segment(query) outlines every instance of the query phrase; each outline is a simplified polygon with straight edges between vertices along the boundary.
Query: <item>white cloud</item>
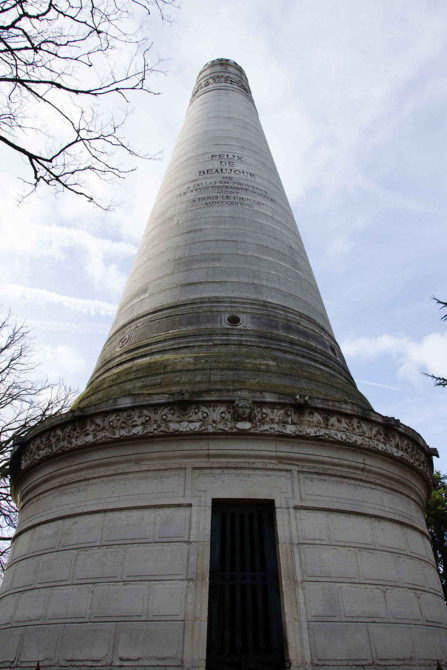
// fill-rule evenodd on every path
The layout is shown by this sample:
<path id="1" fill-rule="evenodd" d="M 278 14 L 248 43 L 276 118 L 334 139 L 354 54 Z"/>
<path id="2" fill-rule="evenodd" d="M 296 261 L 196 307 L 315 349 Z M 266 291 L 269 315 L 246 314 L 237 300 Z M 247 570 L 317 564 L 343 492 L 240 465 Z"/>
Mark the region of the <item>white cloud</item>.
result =
<path id="1" fill-rule="evenodd" d="M 65 381 L 80 375 L 85 371 L 86 363 L 84 357 L 77 352 L 73 347 L 66 345 L 59 344 L 55 346 L 44 345 L 39 348 L 37 355 L 42 369 L 48 377 L 50 381 L 58 381 L 61 377 Z"/>
<path id="2" fill-rule="evenodd" d="M 396 391 L 402 390 L 398 387 L 380 383 L 374 382 L 369 381 L 361 379 L 357 379 L 355 380 L 357 384 L 364 384 L 366 385 L 384 389 Z"/>
<path id="3" fill-rule="evenodd" d="M 354 357 L 359 357 L 365 359 L 371 359 L 384 353 L 388 353 L 397 354 L 410 342 L 409 338 L 400 338 L 385 334 L 374 338 L 363 337 L 347 340 L 343 344 L 343 350 L 346 355 Z"/>
<path id="4" fill-rule="evenodd" d="M 333 239 L 327 244 L 326 249 L 326 258 L 331 261 L 335 260 L 339 261 L 350 253 L 354 245 L 352 241 L 342 234 Z"/>
<path id="5" fill-rule="evenodd" d="M 31 319 L 27 319 L 27 325 L 32 328 L 36 328 L 43 331 L 49 331 L 63 333 L 84 334 L 89 333 L 107 335 L 110 329 L 109 325 L 107 324 L 91 322 L 80 322 L 58 321 Z"/>
<path id="6" fill-rule="evenodd" d="M 104 316 L 111 316 L 115 314 L 116 310 L 116 305 L 97 300 L 85 299 L 81 299 L 63 295 L 43 289 L 27 287 L 14 284 L 0 284 L 0 295 L 3 295 L 9 303 L 11 299 L 20 300 L 28 300 L 43 306 L 46 302 L 60 305 L 68 309 L 92 315 L 97 314 Z"/>
<path id="7" fill-rule="evenodd" d="M 445 10 L 437 11 L 433 5 L 391 4 L 379 0 L 373 3 L 360 3 L 342 0 L 336 3 L 318 0 L 312 3 L 284 3 L 275 11 L 270 28 L 270 46 L 274 47 L 274 60 L 269 59 L 267 70 L 269 74 L 276 67 L 281 87 L 274 84 L 270 103 L 261 100 L 269 114 L 262 118 L 272 145 L 284 147 L 282 151 L 274 151 L 286 189 L 293 201 L 315 187 L 329 197 L 343 189 L 350 190 L 363 187 L 364 179 L 362 164 L 370 154 L 382 150 L 406 116 L 427 103 L 427 95 L 421 96 L 421 88 L 426 92 L 427 80 L 434 76 L 435 65 L 445 46 Z M 290 97 L 294 98 L 295 122 L 281 123 L 282 109 Z M 311 128 L 307 150 L 301 153 L 303 138 L 297 140 L 297 132 L 305 137 Z M 298 154 L 290 150 L 299 147 Z M 262 38 L 268 40 L 264 31 Z"/>
<path id="8" fill-rule="evenodd" d="M 55 225 L 45 225 L 33 222 L 25 217 L 17 217 L 15 225 L 11 225 L 8 217 L 4 216 L 3 221 L 0 225 L 0 233 L 2 241 L 2 247 L 5 252 L 16 254 L 21 257 L 25 255 L 33 259 L 45 257 L 60 261 L 66 261 L 77 248 L 82 252 L 84 272 L 86 276 L 93 280 L 94 286 L 98 288 L 108 288 L 121 293 L 127 276 L 119 270 L 119 262 L 121 258 L 134 256 L 137 250 L 136 246 L 126 242 L 97 237 L 86 231 L 71 227 Z M 117 259 L 112 263 L 111 258 Z"/>
<path id="9" fill-rule="evenodd" d="M 447 377 L 447 333 L 432 333 L 417 341 L 407 337 L 397 337 L 386 334 L 373 338 L 363 337 L 345 341 L 342 345 L 343 352 L 349 358 L 358 358 L 364 361 L 370 361 L 378 358 L 386 354 L 391 355 L 395 360 L 398 367 L 397 372 L 398 377 L 411 380 L 413 384 L 418 385 L 421 381 L 421 372 Z"/>
<path id="10" fill-rule="evenodd" d="M 420 202 L 412 198 L 411 195 L 405 197 L 381 187 L 370 179 L 363 176 L 357 175 L 356 186 L 378 197 L 383 199 L 393 205 L 407 209 L 421 212 L 439 214 L 444 217 L 445 213 L 438 208 L 432 206 L 430 203 Z"/>

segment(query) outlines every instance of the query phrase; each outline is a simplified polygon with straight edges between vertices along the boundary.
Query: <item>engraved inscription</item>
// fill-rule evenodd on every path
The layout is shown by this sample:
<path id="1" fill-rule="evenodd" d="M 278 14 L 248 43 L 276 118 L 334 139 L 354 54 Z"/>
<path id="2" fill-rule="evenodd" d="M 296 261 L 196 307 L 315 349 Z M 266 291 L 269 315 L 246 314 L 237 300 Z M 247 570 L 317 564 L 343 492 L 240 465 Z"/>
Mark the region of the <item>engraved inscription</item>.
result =
<path id="1" fill-rule="evenodd" d="M 276 202 L 265 188 L 261 187 L 252 182 L 257 178 L 255 173 L 244 167 L 246 160 L 243 155 L 232 153 L 215 153 L 209 155 L 210 166 L 199 170 L 197 175 L 200 179 L 180 193 L 178 197 L 191 206 L 199 207 L 222 206 L 235 206 L 253 209 L 265 207 L 267 204 Z"/>
<path id="2" fill-rule="evenodd" d="M 240 169 L 234 169 L 230 167 L 225 168 L 222 167 L 218 168 L 211 168 L 204 170 L 200 170 L 198 174 L 201 176 L 217 174 L 233 174 L 236 176 L 243 176 L 252 178 L 256 180 L 256 175 L 254 173 Z"/>
<path id="3" fill-rule="evenodd" d="M 237 162 L 243 162 L 243 156 L 234 154 L 220 154 L 211 154 L 211 160 L 218 159 L 221 166 L 226 165 L 234 167 Z"/>

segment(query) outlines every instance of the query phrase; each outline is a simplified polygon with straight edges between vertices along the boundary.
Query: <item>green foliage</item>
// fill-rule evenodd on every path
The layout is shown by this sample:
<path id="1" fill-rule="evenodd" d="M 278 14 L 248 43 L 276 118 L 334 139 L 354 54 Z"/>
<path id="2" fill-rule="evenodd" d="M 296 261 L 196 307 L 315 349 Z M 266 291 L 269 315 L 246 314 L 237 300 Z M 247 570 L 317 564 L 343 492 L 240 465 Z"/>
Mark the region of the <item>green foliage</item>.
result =
<path id="1" fill-rule="evenodd" d="M 439 471 L 435 471 L 433 475 L 433 491 L 426 508 L 426 521 L 431 540 L 432 546 L 446 601 L 447 601 L 447 475 L 442 475 Z"/>

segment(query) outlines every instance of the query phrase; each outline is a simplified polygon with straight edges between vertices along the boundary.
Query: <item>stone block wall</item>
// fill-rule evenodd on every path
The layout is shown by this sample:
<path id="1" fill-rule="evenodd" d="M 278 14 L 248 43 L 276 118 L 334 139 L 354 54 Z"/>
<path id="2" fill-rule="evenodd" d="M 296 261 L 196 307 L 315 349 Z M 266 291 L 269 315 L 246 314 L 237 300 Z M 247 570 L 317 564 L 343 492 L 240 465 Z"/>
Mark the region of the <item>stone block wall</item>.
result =
<path id="1" fill-rule="evenodd" d="M 34 668 L 38 660 L 42 670 L 102 668 L 205 669 L 211 503 L 213 499 L 266 500 L 275 501 L 282 606 L 287 655 L 292 669 L 377 668 L 435 670 L 437 660 L 447 662 L 446 612 L 422 514 L 425 486 L 415 471 L 385 456 L 368 454 L 338 445 L 264 437 L 156 439 L 84 449 L 41 463 L 20 480 L 21 521 L 0 597 L 0 668 Z"/>
<path id="2" fill-rule="evenodd" d="M 432 550 L 426 534 L 402 523 L 343 513 L 295 510 L 297 542 L 294 546 L 294 559 L 300 563 L 303 577 L 302 585 L 309 628 L 310 645 L 315 663 L 365 664 L 390 662 L 392 658 L 411 664 L 414 659 L 441 660 L 445 653 L 442 637 L 436 635 L 436 627 L 447 624 L 447 609 L 439 595 L 439 579 L 433 568 Z"/>

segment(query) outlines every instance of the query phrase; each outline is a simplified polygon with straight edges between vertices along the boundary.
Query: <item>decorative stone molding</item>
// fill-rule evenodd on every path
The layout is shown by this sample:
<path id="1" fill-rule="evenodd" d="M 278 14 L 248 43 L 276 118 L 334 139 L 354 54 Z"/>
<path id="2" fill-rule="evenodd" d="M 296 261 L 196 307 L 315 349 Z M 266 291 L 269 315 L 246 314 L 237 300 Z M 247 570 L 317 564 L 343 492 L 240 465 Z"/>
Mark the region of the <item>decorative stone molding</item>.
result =
<path id="1" fill-rule="evenodd" d="M 193 91 L 191 98 L 191 102 L 203 91 L 213 84 L 223 84 L 231 86 L 229 87 L 234 87 L 240 90 L 244 93 L 252 100 L 250 88 L 242 78 L 238 78 L 224 74 L 214 74 L 199 82 Z"/>
<path id="2" fill-rule="evenodd" d="M 431 477 L 431 458 L 430 451 L 421 438 L 392 419 L 378 415 L 368 418 L 304 404 L 299 405 L 259 402 L 246 399 L 224 402 L 215 401 L 193 402 L 186 399 L 172 404 L 161 404 L 100 411 L 82 416 L 73 414 L 61 418 L 56 422 L 24 440 L 14 454 L 11 467 L 14 479 L 24 470 L 47 458 L 80 448 L 123 440 L 194 434 L 266 434 L 274 436 L 333 442 L 390 456 L 416 469 L 428 481 Z"/>

